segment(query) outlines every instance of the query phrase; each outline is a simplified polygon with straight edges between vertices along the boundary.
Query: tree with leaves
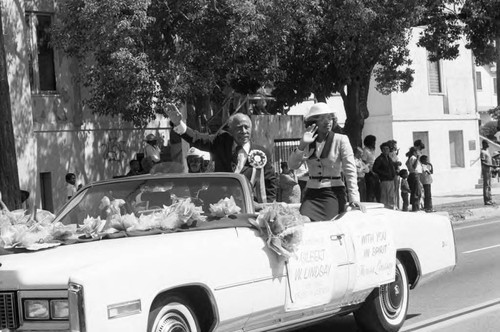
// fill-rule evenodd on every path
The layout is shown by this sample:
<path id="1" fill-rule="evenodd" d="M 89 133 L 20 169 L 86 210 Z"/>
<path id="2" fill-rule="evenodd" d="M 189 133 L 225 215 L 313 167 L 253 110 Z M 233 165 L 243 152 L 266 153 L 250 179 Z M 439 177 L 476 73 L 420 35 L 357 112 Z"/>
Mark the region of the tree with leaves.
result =
<path id="1" fill-rule="evenodd" d="M 408 0 L 384 0 L 350 1 L 344 0 L 322 1 L 296 1 L 288 14 L 292 17 L 284 54 L 279 59 L 280 68 L 284 73 L 284 79 L 276 83 L 275 95 L 284 106 L 290 106 L 306 98 L 312 93 L 319 102 L 336 93 L 341 95 L 346 113 L 346 121 L 344 130 L 348 135 L 353 146 L 362 146 L 361 137 L 365 119 L 369 116 L 367 101 L 371 77 L 375 78 L 377 90 L 386 94 L 397 91 L 408 91 L 413 81 L 413 72 L 408 47 L 411 29 L 419 24 L 427 11 L 426 6 L 428 1 Z"/>
<path id="2" fill-rule="evenodd" d="M 79 59 L 82 67 L 80 79 L 90 91 L 90 97 L 86 102 L 97 114 L 119 116 L 139 127 L 143 127 L 158 113 L 162 112 L 164 102 L 189 102 L 195 106 L 195 117 L 209 112 L 213 101 L 220 107 L 225 96 L 227 88 L 232 86 L 243 92 L 257 89 L 265 80 L 273 59 L 267 45 L 262 43 L 261 36 L 273 36 L 262 32 L 265 27 L 263 13 L 269 5 L 267 1 L 235 0 L 214 1 L 198 0 L 67 0 L 60 4 L 59 20 L 54 30 L 54 42 L 69 55 Z M 190 123 L 193 127 L 197 127 L 196 123 Z M 192 117 L 188 115 L 188 123 Z"/>

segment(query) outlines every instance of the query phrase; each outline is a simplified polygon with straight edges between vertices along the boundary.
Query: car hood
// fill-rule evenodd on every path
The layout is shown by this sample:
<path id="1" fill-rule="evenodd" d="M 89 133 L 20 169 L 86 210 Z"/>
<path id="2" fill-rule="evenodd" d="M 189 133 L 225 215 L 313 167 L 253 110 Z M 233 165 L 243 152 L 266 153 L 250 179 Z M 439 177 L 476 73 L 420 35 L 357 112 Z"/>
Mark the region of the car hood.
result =
<path id="1" fill-rule="evenodd" d="M 144 259 L 145 251 L 149 257 L 177 251 L 210 235 L 206 232 L 221 232 L 234 235 L 234 227 L 253 227 L 248 222 L 248 218 L 241 218 L 229 221 L 223 220 L 211 223 L 194 231 L 185 231 L 172 233 L 156 234 L 146 233 L 142 236 L 133 236 L 69 244 L 47 249 L 4 255 L 0 255 L 0 289 L 24 289 L 28 288 L 47 289 L 55 289 L 66 288 L 70 277 L 81 271 L 99 271 L 108 266 L 124 264 L 133 264 Z"/>

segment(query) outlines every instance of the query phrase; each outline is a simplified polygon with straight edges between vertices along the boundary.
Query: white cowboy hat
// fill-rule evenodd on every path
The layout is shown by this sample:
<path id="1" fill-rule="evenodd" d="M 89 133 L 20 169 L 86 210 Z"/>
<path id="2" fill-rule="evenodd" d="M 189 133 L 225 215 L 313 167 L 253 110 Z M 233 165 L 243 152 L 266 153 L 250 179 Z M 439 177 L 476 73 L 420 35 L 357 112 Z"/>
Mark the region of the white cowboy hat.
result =
<path id="1" fill-rule="evenodd" d="M 203 159 L 206 161 L 210 161 L 211 160 L 211 156 L 209 152 L 205 151 L 201 151 Z"/>
<path id="2" fill-rule="evenodd" d="M 313 104 L 306 115 L 304 117 L 305 120 L 313 116 L 325 114 L 335 114 L 335 112 L 333 108 L 327 104 L 322 102 L 318 102 L 320 103 Z"/>
<path id="3" fill-rule="evenodd" d="M 188 150 L 187 155 L 187 157 L 196 157 L 203 158 L 204 156 L 203 151 L 200 150 L 194 147 L 192 147 Z"/>

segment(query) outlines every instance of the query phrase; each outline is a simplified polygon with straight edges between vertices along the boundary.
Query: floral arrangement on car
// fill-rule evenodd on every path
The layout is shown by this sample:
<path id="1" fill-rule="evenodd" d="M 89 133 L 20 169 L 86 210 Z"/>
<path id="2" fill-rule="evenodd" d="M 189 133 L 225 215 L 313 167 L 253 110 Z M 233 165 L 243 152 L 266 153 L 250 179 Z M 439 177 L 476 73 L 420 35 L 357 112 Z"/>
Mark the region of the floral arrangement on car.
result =
<path id="1" fill-rule="evenodd" d="M 224 198 L 220 200 L 216 203 L 214 204 L 210 204 L 209 210 L 210 210 L 212 216 L 220 218 L 225 217 L 231 215 L 238 214 L 241 210 L 242 209 L 238 206 L 236 204 L 233 196 L 229 197 L 231 198 Z"/>
<path id="2" fill-rule="evenodd" d="M 303 223 L 311 221 L 308 217 L 301 215 L 297 209 L 290 207 L 285 204 L 275 202 L 260 211 L 256 219 L 250 219 L 250 222 L 260 230 L 266 241 L 268 247 L 287 260 L 295 255 L 302 238 L 303 228 Z"/>
<path id="3" fill-rule="evenodd" d="M 169 231 L 192 226 L 196 223 L 206 221 L 206 216 L 201 215 L 203 212 L 202 207 L 197 207 L 191 200 L 191 198 L 180 198 L 173 195 L 173 203 L 169 206 L 164 206 L 147 214 L 143 213 L 137 218 L 133 213 L 121 215 L 121 206 L 125 204 L 125 200 L 117 199 L 111 200 L 106 196 L 101 200 L 100 209 L 106 211 L 106 219 L 88 217 L 84 220 L 83 225 L 78 231 L 82 233 L 87 237 L 95 238 L 107 234 L 112 234 L 118 232 L 148 231 L 152 230 Z"/>
<path id="4" fill-rule="evenodd" d="M 37 250 L 51 247 L 59 245 L 62 241 L 73 234 L 73 227 L 64 225 L 60 223 L 53 223 L 54 216 L 50 211 L 36 209 L 36 207 L 31 210 L 18 210 L 10 211 L 6 206 L 1 199 L 1 192 L 0 195 L 0 247 L 7 249 L 16 248 L 21 248 L 29 250 Z"/>

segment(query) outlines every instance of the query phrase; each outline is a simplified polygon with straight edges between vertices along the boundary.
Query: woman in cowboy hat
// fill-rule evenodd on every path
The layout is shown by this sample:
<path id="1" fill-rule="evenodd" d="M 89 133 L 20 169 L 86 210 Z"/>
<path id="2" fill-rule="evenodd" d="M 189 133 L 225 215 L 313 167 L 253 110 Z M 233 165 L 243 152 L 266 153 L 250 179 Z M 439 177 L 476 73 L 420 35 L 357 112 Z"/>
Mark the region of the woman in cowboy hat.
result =
<path id="1" fill-rule="evenodd" d="M 309 170 L 309 179 L 306 185 L 306 190 L 300 210 L 301 214 L 308 216 L 312 221 L 329 220 L 345 210 L 347 198 L 352 206 L 361 207 L 357 182 L 357 171 L 353 151 L 347 136 L 342 134 L 332 132 L 336 112 L 325 103 L 315 103 L 304 117 L 306 129 L 297 149 L 290 155 L 288 163 L 291 169 L 298 169 L 302 163 L 306 162 Z M 341 176 L 342 171 L 345 181 Z"/>

